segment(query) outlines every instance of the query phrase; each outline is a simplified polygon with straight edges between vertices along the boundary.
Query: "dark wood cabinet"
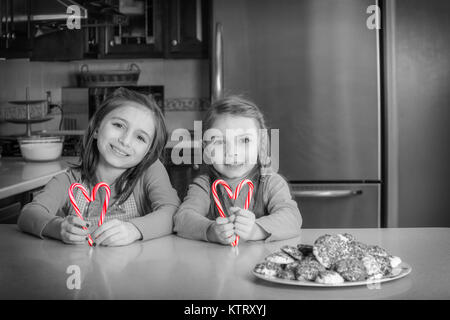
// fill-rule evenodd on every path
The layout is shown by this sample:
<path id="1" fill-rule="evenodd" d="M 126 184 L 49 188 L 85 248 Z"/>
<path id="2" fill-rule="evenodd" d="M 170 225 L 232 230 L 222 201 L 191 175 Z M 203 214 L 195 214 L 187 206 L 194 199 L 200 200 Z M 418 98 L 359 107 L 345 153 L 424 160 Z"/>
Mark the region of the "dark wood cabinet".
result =
<path id="1" fill-rule="evenodd" d="M 32 12 L 45 11 L 43 0 L 0 0 L 0 57 L 9 58 L 28 57 L 32 60 L 39 61 L 61 61 L 91 59 L 128 58 L 163 58 L 167 59 L 188 58 L 208 58 L 210 15 L 210 5 L 208 0 L 105 0 L 106 4 L 114 9 L 114 15 L 89 12 L 89 2 L 79 2 L 87 8 L 88 18 L 81 21 L 81 29 L 67 29 L 66 20 L 36 21 Z"/>
<path id="2" fill-rule="evenodd" d="M 68 30 L 64 20 L 58 21 L 43 21 L 41 17 L 38 13 L 41 6 L 49 4 L 42 1 L 22 0 L 0 0 L 0 57 L 8 59 L 11 58 L 29 58 L 32 60 L 41 60 L 45 61 L 81 59 L 85 57 L 84 42 L 85 41 L 84 30 Z"/>
<path id="3" fill-rule="evenodd" d="M 35 37 L 33 40 L 33 46 L 31 51 L 30 58 L 33 61 L 62 61 L 79 60 L 91 57 L 96 57 L 95 53 L 90 56 L 88 54 L 86 39 L 86 30 L 84 29 L 79 30 L 73 29 L 74 30 L 65 29 L 61 30 L 57 30 L 53 32 Z"/>
<path id="4" fill-rule="evenodd" d="M 29 57 L 30 55 L 32 44 L 32 36 L 30 16 L 31 8 L 31 0 L 0 0 L 0 57 L 9 58 L 22 58 Z"/>
<path id="5" fill-rule="evenodd" d="M 176 190 L 181 201 L 182 201 L 186 195 L 190 184 L 199 173 L 198 169 L 195 168 L 194 165 L 168 165 L 167 168 L 172 185 Z"/>
<path id="6" fill-rule="evenodd" d="M 34 194 L 42 188 L 38 188 L 40 189 L 33 190 L 15 195 L 2 199 L 0 199 L 0 224 L 16 224 L 21 210 L 24 205 L 32 201 Z"/>
<path id="7" fill-rule="evenodd" d="M 165 2 L 168 16 L 165 20 L 167 24 L 167 31 L 166 52 L 168 57 L 175 58 L 200 58 L 207 57 L 208 50 L 209 14 L 209 1 L 199 0 L 171 0 Z"/>
<path id="8" fill-rule="evenodd" d="M 136 0 L 132 1 L 114 0 L 109 3 L 119 10 L 118 11 L 126 16 L 126 22 L 120 25 L 112 25 L 100 28 L 98 43 L 99 58 L 134 58 L 138 57 L 151 58 L 163 57 L 163 25 L 162 21 L 163 17 L 163 2 L 160 0 Z"/>
<path id="9" fill-rule="evenodd" d="M 189 186 L 192 182 L 201 172 L 199 165 L 193 164 L 174 164 L 171 160 L 171 155 L 172 149 L 170 148 L 166 148 L 163 161 L 165 165 L 169 175 L 172 185 L 176 190 L 181 200 L 183 200 L 187 193 Z M 191 163 L 194 163 L 194 153 L 192 150 L 191 154 L 192 156 Z"/>
<path id="10" fill-rule="evenodd" d="M 139 0 L 131 1 L 115 0 L 110 2 L 122 13 L 127 16 L 127 23 L 123 25 L 106 27 L 101 30 L 99 42 L 99 58 L 133 58 L 137 57 L 158 58 L 206 58 L 208 50 L 209 8 L 209 2 L 205 0 Z"/>

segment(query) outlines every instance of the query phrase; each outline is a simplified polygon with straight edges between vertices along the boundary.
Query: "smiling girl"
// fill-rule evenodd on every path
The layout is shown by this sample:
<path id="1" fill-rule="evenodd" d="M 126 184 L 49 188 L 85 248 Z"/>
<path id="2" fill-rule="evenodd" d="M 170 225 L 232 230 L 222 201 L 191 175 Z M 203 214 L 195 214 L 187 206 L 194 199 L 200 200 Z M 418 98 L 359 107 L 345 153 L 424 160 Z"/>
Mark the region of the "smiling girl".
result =
<path id="1" fill-rule="evenodd" d="M 166 129 L 161 111 L 152 98 L 126 89 L 120 88 L 104 101 L 92 118 L 83 140 L 79 165 L 54 177 L 36 197 L 33 201 L 24 207 L 18 221 L 18 225 L 21 230 L 41 237 L 46 236 L 61 240 L 65 243 L 74 244 L 86 243 L 89 233 L 92 237 L 95 245 L 116 246 L 129 244 L 137 240 L 146 240 L 172 233 L 173 216 L 179 204 L 179 199 L 175 190 L 171 185 L 166 169 L 159 159 L 167 140 Z M 90 191 L 98 182 L 105 182 L 110 186 L 111 192 L 110 204 L 103 224 L 97 228 L 97 224 L 105 196 L 105 191 L 101 188 L 94 202 L 86 203 L 80 189 L 75 189 L 74 195 L 85 220 L 77 217 L 69 198 L 68 191 L 72 183 L 80 183 Z"/>
<path id="2" fill-rule="evenodd" d="M 266 128 L 264 118 L 258 107 L 251 102 L 236 96 L 232 96 L 215 102 L 208 110 L 203 125 L 205 130 L 204 137 L 206 172 L 195 179 L 189 188 L 188 193 L 174 217 L 174 231 L 182 237 L 219 243 L 228 245 L 234 242 L 237 236 L 244 240 L 280 240 L 298 236 L 301 228 L 302 219 L 296 203 L 292 198 L 287 182 L 278 174 L 269 169 L 266 154 L 267 145 L 262 134 Z M 226 181 L 233 191 L 240 182 L 245 179 L 251 180 L 254 185 L 254 192 L 248 210 L 243 209 L 249 186 L 245 185 L 234 203 L 229 198 L 223 187 L 218 187 L 217 192 L 227 217 L 221 217 L 215 204 L 211 190 L 212 183 L 218 179 L 222 179 Z"/>

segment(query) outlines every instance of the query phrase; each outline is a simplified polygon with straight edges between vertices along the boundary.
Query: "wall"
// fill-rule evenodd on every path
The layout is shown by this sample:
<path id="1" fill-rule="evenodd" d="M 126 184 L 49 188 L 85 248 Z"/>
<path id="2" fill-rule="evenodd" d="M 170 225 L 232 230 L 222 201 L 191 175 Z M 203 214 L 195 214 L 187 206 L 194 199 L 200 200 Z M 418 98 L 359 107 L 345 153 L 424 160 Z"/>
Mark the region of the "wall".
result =
<path id="1" fill-rule="evenodd" d="M 64 62 L 31 62 L 25 59 L 17 59 L 15 60 L 0 61 L 0 135 L 20 134 L 25 130 L 23 125 L 10 124 L 3 121 L 4 117 L 11 117 L 11 113 L 18 111 L 7 102 L 13 100 L 25 100 L 26 86 L 30 88 L 30 99 L 45 99 L 47 91 L 51 91 L 53 102 L 60 103 L 61 99 L 61 87 L 70 86 L 76 86 L 76 75 L 82 64 L 88 64 L 90 71 L 102 70 L 127 69 L 130 63 L 136 63 L 141 70 L 138 85 L 164 85 L 166 102 L 167 107 L 166 118 L 169 131 L 180 127 L 193 128 L 193 120 L 201 118 L 203 102 L 208 100 L 209 94 L 209 62 L 205 60 L 184 59 L 176 60 L 151 59 L 135 60 L 99 60 Z M 58 125 L 58 118 L 42 125 L 33 125 L 33 130 L 38 130 L 42 128 L 56 129 Z"/>

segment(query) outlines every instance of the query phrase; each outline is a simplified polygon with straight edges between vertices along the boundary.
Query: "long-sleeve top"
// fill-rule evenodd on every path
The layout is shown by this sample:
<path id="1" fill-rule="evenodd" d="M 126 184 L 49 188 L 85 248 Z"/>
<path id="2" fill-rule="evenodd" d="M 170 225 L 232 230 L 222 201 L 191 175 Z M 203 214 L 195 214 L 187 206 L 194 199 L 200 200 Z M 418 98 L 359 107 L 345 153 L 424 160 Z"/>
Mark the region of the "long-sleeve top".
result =
<path id="1" fill-rule="evenodd" d="M 256 218 L 255 223 L 268 233 L 269 237 L 265 241 L 273 241 L 291 238 L 299 235 L 302 222 L 302 218 L 296 202 L 292 198 L 287 182 L 278 173 L 272 173 L 262 176 L 257 175 L 257 181 L 253 181 L 255 186 L 254 195 L 262 195 L 255 200 L 260 203 L 250 202 L 249 210 L 253 212 Z M 218 215 L 211 194 L 211 187 L 213 182 L 209 174 L 204 174 L 197 177 L 189 187 L 188 192 L 185 198 L 174 217 L 174 230 L 179 236 L 191 239 L 207 241 L 207 231 Z M 244 186 L 234 204 L 230 205 L 230 201 L 227 195 L 221 197 L 223 201 L 229 203 L 222 203 L 225 209 L 233 205 L 239 207 L 243 208 L 245 200 L 247 196 L 248 186 Z M 230 186 L 233 191 L 242 179 L 224 179 Z M 219 194 L 224 189 L 219 187 L 217 189 Z"/>
<path id="2" fill-rule="evenodd" d="M 133 194 L 139 216 L 128 220 L 135 225 L 142 235 L 142 240 L 146 240 L 163 236 L 172 233 L 173 229 L 173 216 L 179 206 L 180 201 L 176 191 L 172 186 L 167 172 L 163 164 L 158 159 L 139 179 L 133 190 Z M 69 214 L 71 208 L 71 204 L 68 191 L 72 183 L 82 183 L 79 170 L 69 169 L 65 172 L 57 175 L 51 179 L 40 193 L 28 204 L 24 206 L 18 220 L 18 227 L 23 231 L 43 238 L 42 232 L 48 223 L 54 219 L 62 219 Z"/>

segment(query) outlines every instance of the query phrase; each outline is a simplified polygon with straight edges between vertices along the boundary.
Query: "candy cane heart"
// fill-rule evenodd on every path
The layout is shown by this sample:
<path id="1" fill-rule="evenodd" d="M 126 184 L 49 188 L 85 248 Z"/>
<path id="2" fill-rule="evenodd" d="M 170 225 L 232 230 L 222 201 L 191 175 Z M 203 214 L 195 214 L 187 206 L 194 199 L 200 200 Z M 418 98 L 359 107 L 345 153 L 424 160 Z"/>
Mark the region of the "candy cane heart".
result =
<path id="1" fill-rule="evenodd" d="M 108 184 L 104 182 L 100 182 L 94 186 L 91 196 L 81 183 L 74 183 L 70 186 L 69 191 L 69 197 L 72 205 L 77 215 L 80 219 L 84 220 L 84 219 L 77 203 L 74 196 L 74 192 L 75 188 L 79 188 L 88 202 L 93 202 L 99 189 L 99 188 L 103 187 L 105 189 L 106 195 L 104 200 L 100 217 L 98 222 L 98 226 L 101 226 L 103 224 L 104 218 L 108 208 L 111 194 L 110 188 Z M 88 236 L 88 243 L 91 247 L 93 245 L 93 241 L 90 234 Z M 87 227 L 83 227 L 84 230 L 87 230 Z"/>
<path id="2" fill-rule="evenodd" d="M 249 188 L 246 200 L 244 206 L 244 210 L 248 210 L 253 192 L 254 186 L 252 182 L 248 179 L 241 181 L 236 188 L 234 194 L 227 182 L 221 179 L 217 179 L 212 185 L 212 192 L 215 203 L 221 217 L 227 217 L 224 211 L 221 203 L 217 193 L 217 186 L 222 185 L 225 189 L 228 195 L 232 200 L 236 200 L 242 188 L 246 184 L 248 184 Z M 236 240 L 232 244 L 232 246 L 237 246 L 239 241 L 239 236 L 236 236 Z"/>

